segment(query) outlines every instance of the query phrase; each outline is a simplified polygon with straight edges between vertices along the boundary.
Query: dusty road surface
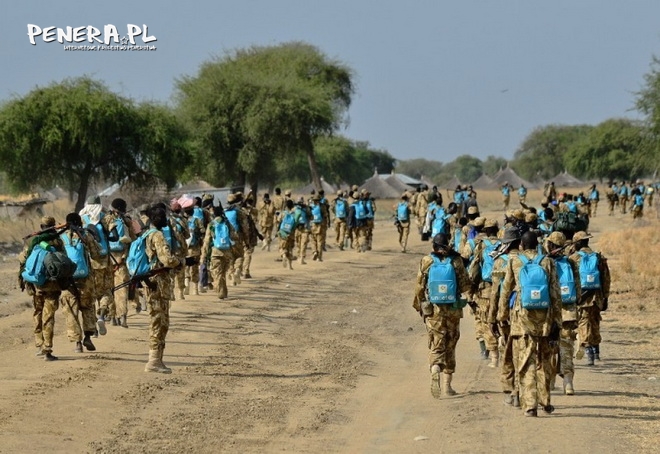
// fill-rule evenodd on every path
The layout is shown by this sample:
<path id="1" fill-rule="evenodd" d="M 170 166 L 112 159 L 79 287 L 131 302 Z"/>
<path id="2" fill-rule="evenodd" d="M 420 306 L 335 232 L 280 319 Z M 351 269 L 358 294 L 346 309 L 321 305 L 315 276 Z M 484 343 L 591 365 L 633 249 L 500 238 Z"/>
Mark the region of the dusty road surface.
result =
<path id="1" fill-rule="evenodd" d="M 458 396 L 437 401 L 430 395 L 425 328 L 411 307 L 412 287 L 420 257 L 430 246 L 411 236 L 411 253 L 399 253 L 394 226 L 385 221 L 377 224 L 373 251 L 363 254 L 330 248 L 323 263 L 310 261 L 288 272 L 275 259 L 277 253 L 256 251 L 251 279 L 230 289 L 230 299 L 219 302 L 212 293 L 173 302 L 165 361 L 174 371 L 170 376 L 142 372 L 147 358 L 147 314 L 130 314 L 128 329 L 109 326 L 108 334 L 95 339 L 98 352 L 75 354 L 64 333 L 64 313 L 57 311 L 54 352 L 61 360 L 49 364 L 34 356 L 30 299 L 15 288 L 15 260 L 6 256 L 0 270 L 0 453 L 62 452 L 145 453 L 290 452 L 390 453 L 561 452 L 657 452 L 660 448 L 660 314 L 656 300 L 638 312 L 629 301 L 625 310 L 618 307 L 615 293 L 603 321 L 602 361 L 590 369 L 576 360 L 575 397 L 563 396 L 558 388 L 552 395 L 556 413 L 534 419 L 524 418 L 521 411 L 504 406 L 496 371 L 479 358 L 472 318 L 466 310 L 462 325 L 454 384 Z M 597 234 L 629 226 L 629 217 L 596 217 L 591 228 Z"/>

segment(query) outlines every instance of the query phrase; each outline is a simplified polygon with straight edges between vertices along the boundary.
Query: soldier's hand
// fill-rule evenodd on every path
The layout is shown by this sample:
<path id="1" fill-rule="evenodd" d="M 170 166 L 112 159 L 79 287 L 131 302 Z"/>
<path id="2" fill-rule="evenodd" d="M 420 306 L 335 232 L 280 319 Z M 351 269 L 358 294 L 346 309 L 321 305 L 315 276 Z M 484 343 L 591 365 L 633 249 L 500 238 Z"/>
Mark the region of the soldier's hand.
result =
<path id="1" fill-rule="evenodd" d="M 552 342 L 556 342 L 559 340 L 560 334 L 560 326 L 555 322 L 553 322 L 551 328 L 549 336 L 550 341 Z"/>
<path id="2" fill-rule="evenodd" d="M 604 298 L 603 301 L 601 311 L 607 311 L 608 307 L 608 298 Z"/>
<path id="3" fill-rule="evenodd" d="M 490 328 L 491 332 L 495 338 L 497 338 L 501 337 L 501 335 L 498 324 L 496 323 L 490 323 Z"/>

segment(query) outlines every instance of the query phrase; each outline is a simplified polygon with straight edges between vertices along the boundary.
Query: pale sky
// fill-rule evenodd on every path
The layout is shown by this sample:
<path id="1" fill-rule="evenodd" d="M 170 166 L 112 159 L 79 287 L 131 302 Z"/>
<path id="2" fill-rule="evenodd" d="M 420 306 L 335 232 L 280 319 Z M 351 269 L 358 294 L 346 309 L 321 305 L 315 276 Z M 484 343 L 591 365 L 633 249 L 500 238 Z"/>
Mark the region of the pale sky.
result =
<path id="1" fill-rule="evenodd" d="M 303 40 L 347 64 L 356 72 L 357 92 L 349 112 L 351 125 L 341 133 L 352 139 L 369 141 L 373 147 L 388 150 L 396 159 L 425 158 L 447 162 L 464 153 L 483 158 L 490 154 L 510 158 L 532 128 L 550 124 L 595 124 L 612 117 L 638 118 L 634 108 L 634 93 L 640 89 L 654 54 L 660 55 L 660 0 L 619 1 L 587 0 L 377 1 L 355 0 L 129 1 L 24 1 L 4 2 L 0 19 L 0 100 L 23 95 L 36 87 L 84 74 L 105 81 L 112 90 L 137 100 L 171 101 L 175 78 L 195 74 L 201 62 L 235 48 Z M 156 51 L 65 51 L 60 42 L 43 42 L 43 35 L 35 38 L 36 46 L 29 43 L 28 24 L 58 28 L 115 25 L 120 36 L 127 35 L 127 24 L 148 25 L 148 35 L 156 37 Z"/>

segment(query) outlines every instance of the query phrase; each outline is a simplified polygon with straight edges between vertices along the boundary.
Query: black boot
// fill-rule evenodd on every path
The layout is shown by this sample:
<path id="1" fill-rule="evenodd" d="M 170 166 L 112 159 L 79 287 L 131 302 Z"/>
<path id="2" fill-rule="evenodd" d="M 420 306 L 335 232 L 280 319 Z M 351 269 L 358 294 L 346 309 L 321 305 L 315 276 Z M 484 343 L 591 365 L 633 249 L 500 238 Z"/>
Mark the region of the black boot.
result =
<path id="1" fill-rule="evenodd" d="M 121 326 L 124 328 L 128 328 L 127 319 L 127 315 L 125 314 L 126 315 L 122 315 L 120 325 Z"/>
<path id="2" fill-rule="evenodd" d="M 480 349 L 480 353 L 481 359 L 488 359 L 488 351 L 486 347 L 485 342 L 484 340 L 480 340 L 479 343 Z"/>
<path id="3" fill-rule="evenodd" d="M 600 361 L 599 349 L 599 345 L 597 345 L 593 347 L 594 353 L 594 358 L 595 360 Z"/>
<path id="4" fill-rule="evenodd" d="M 587 357 L 587 365 L 589 366 L 593 366 L 594 364 L 594 347 L 590 346 L 586 346 L 585 349 Z"/>
<path id="5" fill-rule="evenodd" d="M 95 351 L 96 349 L 94 345 L 91 340 L 90 335 L 94 333 L 86 332 L 84 338 L 82 342 L 82 344 L 87 350 L 88 351 Z"/>

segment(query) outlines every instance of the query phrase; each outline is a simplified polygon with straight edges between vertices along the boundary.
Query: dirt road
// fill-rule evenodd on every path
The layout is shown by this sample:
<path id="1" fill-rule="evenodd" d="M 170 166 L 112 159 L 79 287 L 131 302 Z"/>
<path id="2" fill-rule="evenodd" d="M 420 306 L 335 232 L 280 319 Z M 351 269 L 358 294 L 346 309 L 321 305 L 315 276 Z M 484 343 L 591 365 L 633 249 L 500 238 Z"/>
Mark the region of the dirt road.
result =
<path id="1" fill-rule="evenodd" d="M 503 405 L 497 373 L 480 360 L 471 317 L 466 310 L 461 329 L 454 383 L 458 396 L 438 401 L 430 396 L 425 329 L 419 317 L 411 308 L 412 286 L 421 254 L 430 247 L 411 237 L 412 254 L 398 253 L 395 229 L 388 221 L 377 224 L 374 251 L 364 254 L 330 249 L 323 263 L 310 261 L 290 272 L 274 261 L 276 253 L 256 251 L 251 279 L 230 289 L 230 299 L 219 302 L 212 293 L 174 302 L 164 360 L 174 371 L 172 375 L 147 374 L 142 371 L 147 358 L 147 314 L 130 314 L 129 329 L 110 326 L 108 334 L 95 340 L 97 353 L 75 354 L 64 333 L 64 313 L 57 312 L 54 353 L 62 360 L 49 364 L 34 356 L 29 298 L 12 287 L 15 265 L 9 258 L 0 271 L 0 453 L 57 452 L 157 453 L 164 452 L 340 452 L 345 453 L 454 452 L 657 452 L 660 441 L 659 360 L 657 352 L 660 330 L 637 331 L 627 315 L 617 311 L 614 296 L 603 322 L 602 361 L 591 369 L 576 361 L 575 397 L 553 392 L 554 415 L 525 419 L 520 411 Z M 621 219 L 595 218 L 592 230 L 608 230 L 624 224 Z M 656 308 L 645 311 L 644 317 L 660 317 Z"/>

